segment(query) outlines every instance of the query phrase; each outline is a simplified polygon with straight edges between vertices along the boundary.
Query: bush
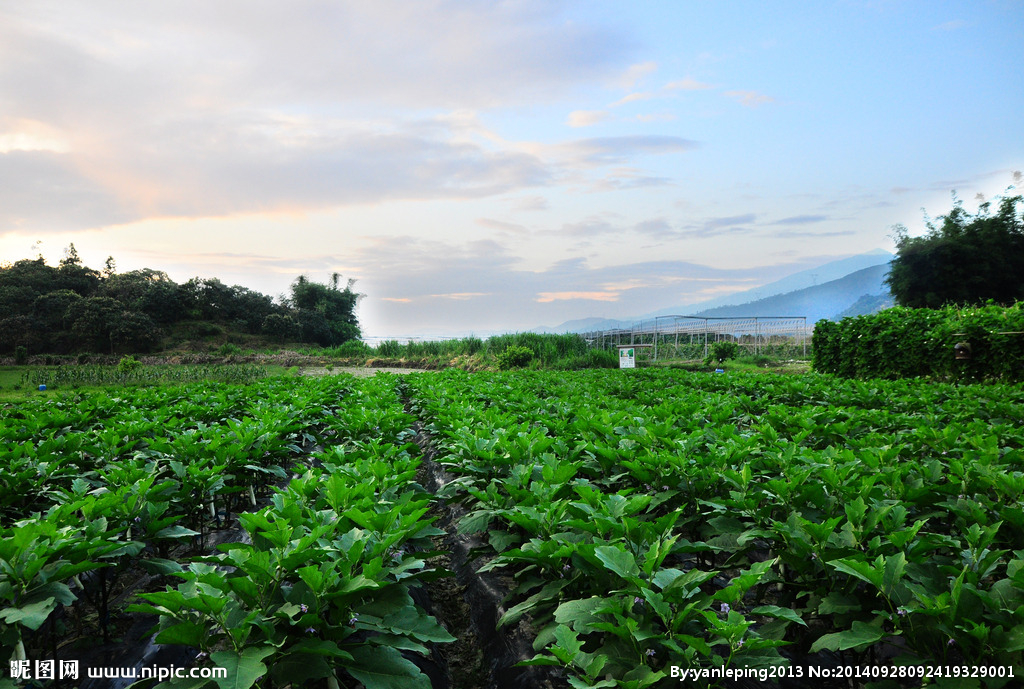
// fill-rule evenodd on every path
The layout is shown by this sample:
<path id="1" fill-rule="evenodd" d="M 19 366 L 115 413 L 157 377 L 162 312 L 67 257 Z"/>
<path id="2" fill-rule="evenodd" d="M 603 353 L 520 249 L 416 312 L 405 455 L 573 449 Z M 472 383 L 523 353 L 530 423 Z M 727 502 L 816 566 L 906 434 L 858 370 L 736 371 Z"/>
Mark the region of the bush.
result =
<path id="1" fill-rule="evenodd" d="M 218 349 L 218 353 L 222 356 L 226 357 L 233 356 L 237 355 L 241 353 L 241 348 L 234 344 L 230 343 L 225 343 Z"/>
<path id="2" fill-rule="evenodd" d="M 707 361 L 710 362 L 714 361 L 723 362 L 728 359 L 735 358 L 739 352 L 739 346 L 736 342 L 730 341 L 718 341 L 711 345 Z"/>
<path id="3" fill-rule="evenodd" d="M 398 341 L 393 339 L 380 342 L 377 347 L 377 354 L 382 357 L 391 358 L 399 357 L 401 350 L 401 346 Z"/>
<path id="4" fill-rule="evenodd" d="M 595 368 L 618 368 L 619 364 L 619 359 L 617 353 L 611 350 L 591 349 L 581 355 L 572 355 L 559 360 L 555 363 L 554 368 L 561 370 L 575 370 Z"/>
<path id="5" fill-rule="evenodd" d="M 502 370 L 508 370 L 514 368 L 520 368 L 528 365 L 533 358 L 534 354 L 532 350 L 528 347 L 517 345 L 510 345 L 501 352 L 496 357 L 498 368 Z"/>
<path id="6" fill-rule="evenodd" d="M 15 346 L 15 361 L 16 365 L 26 365 L 28 358 L 28 352 L 26 347 L 21 345 Z"/>
<path id="7" fill-rule="evenodd" d="M 352 358 L 369 356 L 372 352 L 372 348 L 362 341 L 357 339 L 352 339 L 328 351 L 328 355 L 341 358 Z"/>
<path id="8" fill-rule="evenodd" d="M 117 366 L 117 370 L 119 374 L 126 375 L 132 374 L 139 369 L 142 365 L 139 361 L 132 356 L 128 355 L 122 357 Z"/>
<path id="9" fill-rule="evenodd" d="M 815 370 L 851 378 L 888 378 L 927 377 L 960 380 L 992 379 L 997 378 L 1012 381 L 1024 380 L 1024 336 L 1016 334 L 1024 330 L 1024 301 L 1007 308 L 993 305 L 963 308 L 951 306 L 936 310 L 895 307 L 873 315 L 845 318 L 838 323 L 823 320 L 816 324 L 812 342 L 813 350 L 812 364 Z M 967 360 L 955 360 L 954 346 L 961 342 L 970 345 L 971 357 Z"/>

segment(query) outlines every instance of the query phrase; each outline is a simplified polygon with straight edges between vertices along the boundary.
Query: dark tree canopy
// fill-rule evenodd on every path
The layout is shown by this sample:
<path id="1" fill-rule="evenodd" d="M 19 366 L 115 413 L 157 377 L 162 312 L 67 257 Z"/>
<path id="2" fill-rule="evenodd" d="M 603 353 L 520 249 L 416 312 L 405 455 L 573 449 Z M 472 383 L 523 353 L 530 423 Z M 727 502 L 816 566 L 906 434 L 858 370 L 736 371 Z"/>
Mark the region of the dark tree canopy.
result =
<path id="1" fill-rule="evenodd" d="M 354 311 L 361 295 L 351 290 L 355 280 L 349 280 L 344 289 L 339 289 L 339 275 L 335 272 L 329 285 L 311 282 L 304 276 L 300 276 L 292 285 L 291 307 L 295 309 L 303 340 L 316 342 L 324 346 L 337 346 L 349 340 L 360 338 L 360 332 Z"/>
<path id="2" fill-rule="evenodd" d="M 146 268 L 118 274 L 114 258 L 108 258 L 102 272 L 84 266 L 73 244 L 69 246 L 57 267 L 48 266 L 42 257 L 0 264 L 0 354 L 8 354 L 23 346 L 31 353 L 113 352 L 145 352 L 160 347 L 162 337 L 169 332 L 231 332 L 265 336 L 280 342 L 300 342 L 334 346 L 361 336 L 354 310 L 360 295 L 352 291 L 352 280 L 342 289 L 335 274 L 329 284 L 317 284 L 302 276 L 292 285 L 292 298 L 276 304 L 273 298 L 239 285 L 229 286 L 215 278 L 194 278 L 179 286 L 164 272 Z"/>
<path id="3" fill-rule="evenodd" d="M 980 304 L 991 300 L 1000 304 L 1010 304 L 1024 299 L 1024 212 L 1018 213 L 1018 206 L 1022 205 L 1022 196 L 998 197 L 997 211 L 992 212 L 992 202 L 981 203 L 977 214 L 967 213 L 959 199 L 954 198 L 954 208 L 946 215 L 938 218 L 939 224 L 928 222 L 928 233 L 919 237 L 910 237 L 905 227 L 897 226 L 894 231 L 898 253 L 892 263 L 887 282 L 897 303 L 902 306 L 922 308 L 937 308 L 949 304 Z"/>

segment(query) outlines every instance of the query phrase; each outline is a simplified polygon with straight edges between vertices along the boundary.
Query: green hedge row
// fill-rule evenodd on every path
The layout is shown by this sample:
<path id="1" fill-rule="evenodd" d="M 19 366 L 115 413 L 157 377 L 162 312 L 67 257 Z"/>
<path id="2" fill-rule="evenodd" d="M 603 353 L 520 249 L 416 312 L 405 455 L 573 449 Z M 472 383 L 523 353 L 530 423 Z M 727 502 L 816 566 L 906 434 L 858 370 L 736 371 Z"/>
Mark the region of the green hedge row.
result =
<path id="1" fill-rule="evenodd" d="M 1000 379 L 1010 381 L 1024 381 L 1024 301 L 1011 306 L 949 307 L 937 309 L 894 307 L 872 315 L 845 318 L 838 322 L 820 321 L 814 326 L 812 363 L 815 370 L 851 378 L 888 378 L 925 377 L 950 380 Z M 970 349 L 970 359 L 957 360 L 954 347 L 959 343 L 966 343 Z"/>

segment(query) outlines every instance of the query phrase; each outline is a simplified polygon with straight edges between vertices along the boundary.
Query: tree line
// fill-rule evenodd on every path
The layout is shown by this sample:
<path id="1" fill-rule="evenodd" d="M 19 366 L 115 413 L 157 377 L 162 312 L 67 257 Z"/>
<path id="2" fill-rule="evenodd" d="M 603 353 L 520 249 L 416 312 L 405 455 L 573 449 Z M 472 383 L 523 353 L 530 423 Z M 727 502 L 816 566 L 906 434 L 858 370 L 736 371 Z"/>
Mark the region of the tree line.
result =
<path id="1" fill-rule="evenodd" d="M 892 229 L 898 252 L 891 264 L 887 282 L 896 301 L 901 306 L 936 309 L 949 305 L 975 305 L 991 302 L 1008 306 L 1024 299 L 1024 211 L 1017 211 L 1022 205 L 1021 195 L 998 196 L 993 202 L 982 202 L 976 213 L 969 213 L 955 196 L 952 210 L 935 221 L 927 221 L 928 233 L 912 238 L 905 227 L 898 225 Z M 1019 172 L 1014 175 L 1015 182 L 1021 183 L 1022 177 Z"/>
<path id="2" fill-rule="evenodd" d="M 108 258 L 103 271 L 84 266 L 72 243 L 57 266 L 48 266 L 43 258 L 25 259 L 0 266 L 0 352 L 10 354 L 22 348 L 29 353 L 101 353 L 148 352 L 159 348 L 162 337 L 178 324 L 190 322 L 216 323 L 232 331 L 264 336 L 277 342 L 299 342 L 334 347 L 361 336 L 355 309 L 360 295 L 352 290 L 352 279 L 342 288 L 336 273 L 328 284 L 315 283 L 301 275 L 291 286 L 291 296 L 279 300 L 239 285 L 228 286 L 216 278 L 195 278 L 178 285 L 164 272 L 147 268 L 119 273 L 112 258 Z"/>

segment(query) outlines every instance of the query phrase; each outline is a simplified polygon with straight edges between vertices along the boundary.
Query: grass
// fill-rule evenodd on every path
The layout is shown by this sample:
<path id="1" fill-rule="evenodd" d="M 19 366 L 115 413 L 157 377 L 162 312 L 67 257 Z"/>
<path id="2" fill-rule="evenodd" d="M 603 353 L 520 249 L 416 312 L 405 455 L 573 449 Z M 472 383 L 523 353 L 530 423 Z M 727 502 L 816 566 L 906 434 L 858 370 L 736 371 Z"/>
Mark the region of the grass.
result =
<path id="1" fill-rule="evenodd" d="M 200 365 L 137 365 L 127 372 L 119 366 L 103 366 L 86 364 L 57 366 L 0 366 L 0 401 L 16 401 L 42 396 L 52 396 L 71 391 L 79 392 L 113 390 L 142 387 L 167 386 L 200 381 L 219 381 L 235 383 L 248 383 L 260 378 L 284 375 L 298 375 L 298 367 L 287 368 L 281 365 L 256 366 L 248 364 Z M 46 391 L 38 390 L 41 384 L 46 385 Z"/>

